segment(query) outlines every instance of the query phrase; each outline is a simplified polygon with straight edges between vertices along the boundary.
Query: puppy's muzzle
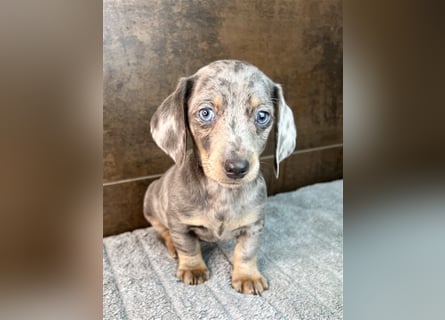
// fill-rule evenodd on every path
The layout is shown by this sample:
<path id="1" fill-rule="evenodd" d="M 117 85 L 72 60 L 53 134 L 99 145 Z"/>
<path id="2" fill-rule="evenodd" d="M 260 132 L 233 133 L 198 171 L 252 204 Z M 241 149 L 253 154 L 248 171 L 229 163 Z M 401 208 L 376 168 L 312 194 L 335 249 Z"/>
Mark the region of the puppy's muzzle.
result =
<path id="1" fill-rule="evenodd" d="M 231 160 L 226 160 L 224 163 L 224 170 L 227 177 L 233 179 L 242 179 L 248 173 L 249 169 L 249 163 L 247 160 L 233 159 L 229 159 Z"/>

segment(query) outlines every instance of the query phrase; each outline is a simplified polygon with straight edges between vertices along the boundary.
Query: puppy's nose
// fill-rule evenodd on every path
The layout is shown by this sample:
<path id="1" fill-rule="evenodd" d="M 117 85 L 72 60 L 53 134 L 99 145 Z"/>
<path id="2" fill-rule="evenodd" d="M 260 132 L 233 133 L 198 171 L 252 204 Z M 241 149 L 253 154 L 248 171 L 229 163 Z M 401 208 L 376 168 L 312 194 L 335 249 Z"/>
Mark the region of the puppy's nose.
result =
<path id="1" fill-rule="evenodd" d="M 249 169 L 249 162 L 246 160 L 226 160 L 224 164 L 224 169 L 227 177 L 234 179 L 240 179 L 244 177 L 247 173 Z"/>

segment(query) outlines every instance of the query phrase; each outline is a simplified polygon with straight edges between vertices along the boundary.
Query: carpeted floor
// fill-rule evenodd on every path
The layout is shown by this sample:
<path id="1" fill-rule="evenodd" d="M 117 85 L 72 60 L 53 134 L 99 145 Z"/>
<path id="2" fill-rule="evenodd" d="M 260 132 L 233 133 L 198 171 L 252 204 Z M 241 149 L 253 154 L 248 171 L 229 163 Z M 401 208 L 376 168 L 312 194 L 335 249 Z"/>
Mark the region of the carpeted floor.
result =
<path id="1" fill-rule="evenodd" d="M 235 292 L 230 286 L 231 260 L 234 243 L 202 244 L 203 255 L 211 273 L 210 278 L 205 284 L 197 286 L 186 286 L 175 278 L 176 261 L 169 257 L 165 248 L 160 242 L 151 227 L 104 238 L 103 265 L 103 319 L 314 319 L 342 319 L 343 315 L 343 228 L 342 224 L 343 210 L 343 180 L 304 187 L 293 192 L 279 194 L 268 199 L 266 218 L 266 226 L 259 256 L 259 268 L 269 281 L 270 288 L 261 296 L 247 296 Z"/>

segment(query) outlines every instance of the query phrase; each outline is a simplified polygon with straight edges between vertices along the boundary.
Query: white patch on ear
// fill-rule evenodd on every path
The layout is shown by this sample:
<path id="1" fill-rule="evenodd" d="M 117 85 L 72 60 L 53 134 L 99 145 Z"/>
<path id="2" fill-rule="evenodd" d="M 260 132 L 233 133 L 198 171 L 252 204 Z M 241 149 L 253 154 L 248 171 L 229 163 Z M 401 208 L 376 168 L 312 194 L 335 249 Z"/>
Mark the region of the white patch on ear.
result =
<path id="1" fill-rule="evenodd" d="M 150 127 L 152 136 L 157 145 L 166 153 L 178 164 L 182 163 L 185 157 L 186 151 L 186 131 L 185 100 L 189 87 L 188 78 L 181 78 L 175 91 L 163 101 L 151 118 Z"/>
<path id="2" fill-rule="evenodd" d="M 279 101 L 276 101 L 277 111 L 277 119 L 276 139 L 275 162 L 275 169 L 276 179 L 279 175 L 279 163 L 290 155 L 294 150 L 296 145 L 296 141 L 297 133 L 293 115 L 292 111 L 285 101 L 281 86 L 278 84 L 276 84 L 276 97 Z"/>

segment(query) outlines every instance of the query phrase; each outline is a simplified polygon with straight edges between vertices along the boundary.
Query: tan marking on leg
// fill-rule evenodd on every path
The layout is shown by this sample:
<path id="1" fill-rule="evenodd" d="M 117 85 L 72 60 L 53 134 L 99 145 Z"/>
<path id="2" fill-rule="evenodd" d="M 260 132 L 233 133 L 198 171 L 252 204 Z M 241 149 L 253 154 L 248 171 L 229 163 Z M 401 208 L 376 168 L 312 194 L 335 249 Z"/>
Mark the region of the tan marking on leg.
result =
<path id="1" fill-rule="evenodd" d="M 179 250 L 177 250 L 179 261 L 179 263 L 176 275 L 180 280 L 186 284 L 193 285 L 200 284 L 208 280 L 209 276 L 209 272 L 207 267 L 202 257 L 198 239 L 198 253 L 195 255 L 189 255 Z"/>
<path id="2" fill-rule="evenodd" d="M 155 217 L 151 216 L 148 220 L 152 226 L 157 232 L 163 241 L 164 245 L 165 245 L 170 256 L 176 259 L 177 257 L 176 249 L 175 247 L 169 231 L 167 227 L 166 227 Z"/>
<path id="3" fill-rule="evenodd" d="M 163 239 L 167 248 L 168 252 L 170 256 L 176 259 L 177 257 L 177 252 L 175 247 L 171 236 L 169 230 L 164 230 L 161 236 Z"/>
<path id="4" fill-rule="evenodd" d="M 249 260 L 243 260 L 241 254 L 241 250 L 242 242 L 238 242 L 235 249 L 233 260 L 232 287 L 237 291 L 245 294 L 249 294 L 260 295 L 263 291 L 268 289 L 268 283 L 267 281 L 258 270 L 257 264 L 257 260 L 256 256 Z"/>

